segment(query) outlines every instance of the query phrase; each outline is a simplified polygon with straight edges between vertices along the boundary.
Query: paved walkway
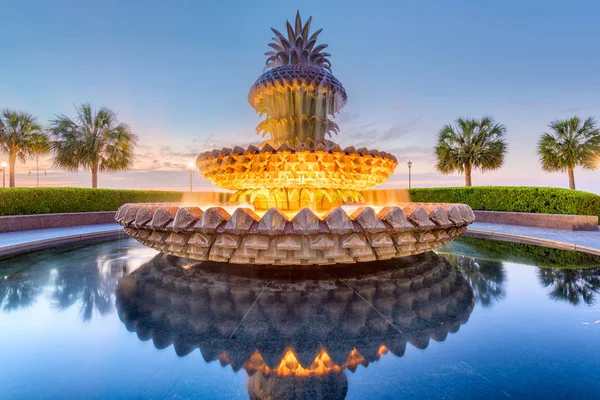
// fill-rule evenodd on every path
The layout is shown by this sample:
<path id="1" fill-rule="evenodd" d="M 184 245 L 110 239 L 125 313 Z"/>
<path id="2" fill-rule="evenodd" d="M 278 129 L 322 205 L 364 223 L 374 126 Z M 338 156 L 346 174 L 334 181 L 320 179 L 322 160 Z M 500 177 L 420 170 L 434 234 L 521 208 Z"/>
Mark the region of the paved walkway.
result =
<path id="1" fill-rule="evenodd" d="M 467 231 L 467 235 L 477 237 L 539 245 L 568 250 L 580 251 L 600 255 L 600 231 L 571 231 L 520 226 L 482 223 L 473 223 Z M 121 225 L 115 224 L 106 224 L 15 232 L 5 233 L 0 233 L 0 256 L 45 248 L 54 246 L 98 239 L 122 237 L 124 234 Z"/>
<path id="2" fill-rule="evenodd" d="M 116 238 L 124 234 L 120 225 L 115 223 L 104 224 L 48 229 L 33 230 L 17 232 L 0 233 L 0 256 L 51 247 L 59 245 L 75 243 L 85 241 L 101 239 Z"/>
<path id="3" fill-rule="evenodd" d="M 480 223 L 475 222 L 469 226 L 467 233 L 470 236 L 486 238 L 538 245 L 568 250 L 580 251 L 600 255 L 600 230 L 594 231 L 573 231 L 532 227 L 500 224 Z"/>

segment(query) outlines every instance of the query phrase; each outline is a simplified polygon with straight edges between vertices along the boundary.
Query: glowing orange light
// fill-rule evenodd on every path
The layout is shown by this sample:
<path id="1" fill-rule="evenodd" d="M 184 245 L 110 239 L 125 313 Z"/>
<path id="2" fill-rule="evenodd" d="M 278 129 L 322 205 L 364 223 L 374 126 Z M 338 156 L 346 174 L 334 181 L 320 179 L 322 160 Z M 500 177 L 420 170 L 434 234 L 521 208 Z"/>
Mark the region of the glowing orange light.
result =
<path id="1" fill-rule="evenodd" d="M 316 150 L 276 150 L 262 151 L 257 153 L 239 148 L 234 155 L 230 148 L 223 154 L 204 153 L 198 157 L 197 164 L 202 175 L 214 184 L 224 189 L 237 190 L 229 200 L 233 202 L 239 202 L 253 204 L 255 210 L 266 210 L 275 207 L 282 211 L 295 211 L 308 207 L 315 211 L 325 211 L 343 204 L 365 202 L 361 192 L 385 181 L 393 172 L 397 164 L 396 159 L 383 153 L 371 154 L 367 152 L 346 154 L 340 150 L 335 152 Z"/>
<path id="2" fill-rule="evenodd" d="M 292 349 L 288 349 L 276 367 L 271 368 L 267 365 L 258 349 L 242 367 L 249 372 L 254 372 L 259 371 L 266 375 L 273 374 L 280 376 L 290 376 L 305 377 L 317 375 L 325 375 L 331 373 L 339 373 L 346 369 L 353 371 L 361 364 L 366 364 L 366 359 L 359 353 L 357 349 L 353 349 L 344 363 L 340 365 L 336 364 L 331 358 L 324 348 L 321 350 L 309 366 L 303 366 L 299 361 L 296 354 Z M 382 345 L 378 351 L 378 358 L 387 353 L 387 347 Z"/>

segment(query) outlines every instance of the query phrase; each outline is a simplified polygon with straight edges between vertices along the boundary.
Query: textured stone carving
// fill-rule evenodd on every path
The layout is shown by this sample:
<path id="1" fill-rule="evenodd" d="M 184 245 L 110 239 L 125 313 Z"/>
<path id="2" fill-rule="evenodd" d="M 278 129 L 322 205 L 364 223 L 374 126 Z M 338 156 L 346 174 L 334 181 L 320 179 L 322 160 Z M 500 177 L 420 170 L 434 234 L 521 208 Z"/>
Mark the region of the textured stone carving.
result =
<path id="1" fill-rule="evenodd" d="M 352 215 L 352 219 L 356 221 L 362 228 L 368 232 L 373 233 L 380 232 L 386 230 L 385 224 L 376 215 L 374 210 L 370 207 L 363 207 L 356 210 Z"/>
<path id="2" fill-rule="evenodd" d="M 160 229 L 164 228 L 172 221 L 173 221 L 179 207 L 170 206 L 161 207 L 157 208 L 149 225 L 154 229 Z"/>
<path id="3" fill-rule="evenodd" d="M 301 234 L 313 234 L 319 232 L 319 225 L 320 219 L 316 216 L 314 212 L 308 208 L 304 208 L 299 212 L 292 218 L 291 222 L 294 232 Z"/>
<path id="4" fill-rule="evenodd" d="M 285 226 L 288 221 L 287 217 L 276 208 L 272 208 L 267 211 L 260 220 L 258 226 L 258 232 L 269 235 L 278 235 L 284 232 Z"/>
<path id="5" fill-rule="evenodd" d="M 437 205 L 429 207 L 429 219 L 433 222 L 438 226 L 443 228 L 447 228 L 454 225 L 449 221 L 447 212 L 441 207 Z"/>
<path id="6" fill-rule="evenodd" d="M 427 230 L 432 229 L 436 226 L 429 218 L 427 211 L 424 207 L 414 204 L 405 207 L 403 210 L 408 220 L 414 225 L 422 230 Z"/>
<path id="7" fill-rule="evenodd" d="M 336 207 L 329 212 L 325 215 L 324 220 L 328 227 L 330 232 L 340 235 L 353 232 L 354 228 L 352 221 L 346 212 L 340 207 Z"/>
<path id="8" fill-rule="evenodd" d="M 320 218 L 308 208 L 300 211 L 290 220 L 277 209 L 272 209 L 260 217 L 250 210 L 239 208 L 231 216 L 223 208 L 215 207 L 204 210 L 172 205 L 135 206 L 126 204 L 116 213 L 123 216 L 121 222 L 127 234 L 144 244 L 169 254 L 195 259 L 247 264 L 297 265 L 324 265 L 336 263 L 349 263 L 382 260 L 425 252 L 447 243 L 466 229 L 465 218 L 470 218 L 468 206 L 453 205 L 446 208 L 441 206 L 415 203 L 401 207 L 386 207 L 376 214 L 372 207 L 360 207 L 349 216 L 343 208 L 337 208 Z M 139 219 L 125 218 L 135 212 L 143 214 Z M 151 223 L 141 223 L 150 219 Z"/>
<path id="9" fill-rule="evenodd" d="M 204 212 L 194 227 L 194 230 L 207 233 L 214 233 L 218 227 L 227 221 L 231 216 L 223 209 L 219 207 L 212 207 L 204 211 Z"/>
<path id="10" fill-rule="evenodd" d="M 384 207 L 378 214 L 378 218 L 383 221 L 390 225 L 391 229 L 397 231 L 404 231 L 413 230 L 414 226 L 407 220 L 405 214 L 401 208 L 396 206 L 390 207 Z"/>
<path id="11" fill-rule="evenodd" d="M 137 214 L 138 211 L 141 207 L 141 205 L 132 204 L 125 212 L 122 219 L 125 223 L 130 224 L 134 221 L 135 221 Z"/>
<path id="12" fill-rule="evenodd" d="M 228 220 L 224 227 L 225 232 L 237 235 L 248 232 L 253 223 L 257 222 L 259 218 L 254 211 L 248 208 L 238 208 Z"/>
<path id="13" fill-rule="evenodd" d="M 203 212 L 200 208 L 196 207 L 181 207 L 177 212 L 173 224 L 175 231 L 192 231 L 193 226 L 198 220 L 202 216 Z"/>

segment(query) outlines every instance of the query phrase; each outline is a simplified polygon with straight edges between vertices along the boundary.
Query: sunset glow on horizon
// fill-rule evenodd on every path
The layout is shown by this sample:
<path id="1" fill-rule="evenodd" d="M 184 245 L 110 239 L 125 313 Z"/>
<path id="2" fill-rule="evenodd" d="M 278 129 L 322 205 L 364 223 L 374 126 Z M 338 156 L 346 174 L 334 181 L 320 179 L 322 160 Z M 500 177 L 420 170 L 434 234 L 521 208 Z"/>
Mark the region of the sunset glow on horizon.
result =
<path id="1" fill-rule="evenodd" d="M 408 187 L 408 160 L 412 161 L 412 187 L 464 186 L 463 175 L 442 175 L 435 170 L 434 146 L 439 129 L 461 116 L 478 118 L 489 114 L 507 127 L 508 152 L 502 169 L 490 172 L 473 171 L 473 185 L 542 186 L 568 188 L 567 174 L 542 172 L 535 145 L 551 121 L 574 116 L 600 118 L 600 98 L 596 95 L 600 82 L 600 55 L 587 51 L 600 45 L 600 30 L 589 9 L 600 10 L 595 2 L 577 2 L 570 7 L 544 2 L 486 5 L 470 0 L 459 6 L 440 1 L 433 4 L 396 4 L 365 8 L 363 3 L 326 4 L 306 0 L 299 11 L 312 17 L 324 28 L 321 38 L 332 47 L 333 71 L 348 92 L 349 103 L 334 120 L 341 132 L 331 139 L 343 146 L 375 148 L 394 154 L 399 163 L 393 175 L 379 189 Z M 245 146 L 263 141 L 254 131 L 260 118 L 247 102 L 248 89 L 263 69 L 271 27 L 294 15 L 297 6 L 290 3 L 261 4 L 225 3 L 172 5 L 149 1 L 142 6 L 112 1 L 95 4 L 59 7 L 40 1 L 27 9 L 16 3 L 6 4 L 1 32 L 10 39 L 3 47 L 4 63 L 0 63 L 0 107 L 32 112 L 44 126 L 57 114 L 73 115 L 73 105 L 85 102 L 115 110 L 140 138 L 132 170 L 99 174 L 100 188 L 189 190 L 188 164 L 201 152 L 223 147 Z M 40 187 L 90 187 L 92 177 L 88 171 L 68 172 L 53 166 L 50 157 L 39 158 Z M 600 193 L 600 170 L 588 171 L 577 168 L 574 172 L 578 190 Z M 36 159 L 16 165 L 17 187 L 36 187 Z M 195 171 L 192 184 L 195 191 L 220 191 Z M 585 55 L 585 63 L 574 63 L 567 57 L 557 57 L 558 48 Z M 8 161 L 6 154 L 0 154 L 0 161 Z"/>

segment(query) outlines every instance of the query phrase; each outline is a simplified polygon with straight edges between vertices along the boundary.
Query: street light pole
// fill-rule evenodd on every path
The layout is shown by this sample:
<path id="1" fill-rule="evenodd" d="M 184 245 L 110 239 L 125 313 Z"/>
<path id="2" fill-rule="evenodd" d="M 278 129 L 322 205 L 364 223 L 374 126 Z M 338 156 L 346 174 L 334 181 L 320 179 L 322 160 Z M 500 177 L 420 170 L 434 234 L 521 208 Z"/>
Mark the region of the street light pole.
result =
<path id="1" fill-rule="evenodd" d="M 412 162 L 409 160 L 407 164 L 408 166 L 409 171 L 408 178 L 408 187 L 410 190 L 411 186 L 411 172 Z"/>
<path id="2" fill-rule="evenodd" d="M 2 162 L 1 164 L 0 162 L 0 166 L 2 169 L 2 174 L 3 188 L 5 188 L 5 169 L 7 165 L 6 162 Z"/>

